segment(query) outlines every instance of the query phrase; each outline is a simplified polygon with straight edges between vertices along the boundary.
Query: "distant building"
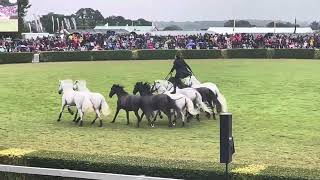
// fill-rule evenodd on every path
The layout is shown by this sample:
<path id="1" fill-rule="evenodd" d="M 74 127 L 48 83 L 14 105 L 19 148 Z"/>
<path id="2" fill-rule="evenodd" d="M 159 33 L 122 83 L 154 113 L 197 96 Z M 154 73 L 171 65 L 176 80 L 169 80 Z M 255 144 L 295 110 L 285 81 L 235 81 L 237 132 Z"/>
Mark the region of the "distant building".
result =
<path id="1" fill-rule="evenodd" d="M 112 30 L 110 31 L 119 30 L 123 30 L 131 32 L 149 32 L 158 31 L 158 30 L 153 23 L 151 26 L 128 26 L 130 25 L 122 26 L 110 26 L 107 24 L 103 26 L 97 26 L 93 29 L 96 30 Z"/>
<path id="2" fill-rule="evenodd" d="M 241 33 L 260 34 L 274 33 L 279 34 L 293 34 L 295 30 L 295 28 L 294 27 L 284 28 L 280 27 L 276 28 L 270 27 L 234 27 L 236 28 L 230 27 L 210 27 L 208 30 L 208 31 L 220 34 L 228 34 Z M 296 29 L 296 33 L 299 34 L 311 34 L 315 32 L 310 28 L 312 27 L 297 27 Z"/>

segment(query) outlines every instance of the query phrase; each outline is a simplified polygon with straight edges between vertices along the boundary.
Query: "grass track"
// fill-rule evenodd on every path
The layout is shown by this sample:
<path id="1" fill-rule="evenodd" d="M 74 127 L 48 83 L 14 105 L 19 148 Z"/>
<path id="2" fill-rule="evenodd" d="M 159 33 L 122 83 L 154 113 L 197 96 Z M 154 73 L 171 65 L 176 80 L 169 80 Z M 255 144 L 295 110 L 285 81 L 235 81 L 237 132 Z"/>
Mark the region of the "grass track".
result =
<path id="1" fill-rule="evenodd" d="M 66 113 L 61 123 L 56 122 L 60 104 L 60 97 L 57 92 L 59 79 L 86 79 L 91 90 L 103 93 L 106 97 L 113 83 L 125 85 L 130 93 L 136 81 L 150 81 L 164 77 L 170 69 L 171 62 L 165 61 L 122 61 L 118 62 L 51 63 L 40 64 L 0 65 L 0 72 L 0 146 L 40 150 L 48 150 L 70 152 L 133 156 L 162 159 L 193 160 L 204 163 L 213 162 L 219 162 L 219 125 L 217 121 L 209 120 L 204 120 L 200 123 L 194 121 L 185 128 L 167 129 L 167 121 L 163 120 L 157 123 L 157 129 L 148 128 L 145 121 L 140 129 L 135 128 L 135 116 L 131 114 L 131 124 L 128 128 L 125 124 L 125 113 L 121 112 L 116 124 L 110 124 L 111 116 L 106 119 L 104 128 L 89 125 L 88 120 L 83 128 L 77 127 L 70 121 L 72 117 Z M 320 62 L 308 60 L 224 60 L 193 60 L 188 62 L 200 80 L 204 82 L 208 81 L 216 83 L 229 102 L 229 110 L 234 114 L 234 134 L 236 147 L 235 164 L 261 164 L 267 166 L 274 166 L 294 168 L 320 169 L 320 94 Z M 107 99 L 114 111 L 116 99 Z M 90 120 L 94 117 L 89 115 Z"/>

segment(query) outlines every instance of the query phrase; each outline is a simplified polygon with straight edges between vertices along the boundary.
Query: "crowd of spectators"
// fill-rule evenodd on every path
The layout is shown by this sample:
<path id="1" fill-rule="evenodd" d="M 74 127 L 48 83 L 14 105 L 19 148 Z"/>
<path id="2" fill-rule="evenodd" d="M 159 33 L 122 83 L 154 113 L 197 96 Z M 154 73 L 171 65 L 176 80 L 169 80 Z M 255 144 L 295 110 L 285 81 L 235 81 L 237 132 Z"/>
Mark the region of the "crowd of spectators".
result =
<path id="1" fill-rule="evenodd" d="M 17 16 L 18 12 L 18 6 L 4 6 L 0 5 L 0 17 L 6 17 Z"/>
<path id="2" fill-rule="evenodd" d="M 316 48 L 320 48 L 320 34 L 310 34 L 306 35 L 290 34 L 238 34 L 232 35 L 224 34 L 200 34 L 196 35 L 166 36 L 153 36 L 149 34 L 138 35 L 134 33 L 128 34 L 116 34 L 112 33 L 102 34 L 76 34 L 78 33 L 65 36 L 54 36 L 24 40 L 15 39 L 17 40 L 0 39 L 0 52 L 17 52 L 26 51 L 30 52 L 37 51 L 85 51 L 92 50 L 96 51 L 101 50 L 124 50 L 147 49 L 224 49 L 243 48 L 247 49 L 266 48 L 302 48 L 307 49 Z"/>

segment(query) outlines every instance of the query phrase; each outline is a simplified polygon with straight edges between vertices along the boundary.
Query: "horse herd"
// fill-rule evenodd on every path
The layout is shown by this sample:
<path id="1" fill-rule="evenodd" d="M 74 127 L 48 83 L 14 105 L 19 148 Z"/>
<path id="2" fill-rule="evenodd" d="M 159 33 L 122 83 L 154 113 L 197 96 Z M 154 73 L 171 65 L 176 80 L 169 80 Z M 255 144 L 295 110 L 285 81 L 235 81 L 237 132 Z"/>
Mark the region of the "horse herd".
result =
<path id="1" fill-rule="evenodd" d="M 182 126 L 185 126 L 186 118 L 188 123 L 192 117 L 196 117 L 199 122 L 201 111 L 206 113 L 207 118 L 211 118 L 211 116 L 216 119 L 215 111 L 219 113 L 227 112 L 227 104 L 225 99 L 215 84 L 211 83 L 205 83 L 201 84 L 194 76 L 182 80 L 186 86 L 179 85 L 175 94 L 171 93 L 174 87 L 170 80 L 157 80 L 150 84 L 146 82 L 137 82 L 134 87 L 133 95 L 130 95 L 123 86 L 116 84 L 113 85 L 108 96 L 112 99 L 116 94 L 117 98 L 117 106 L 115 115 L 112 122 L 114 123 L 121 109 L 126 112 L 127 123 L 129 126 L 129 113 L 133 111 L 137 119 L 137 127 L 139 127 L 144 115 L 151 127 L 155 127 L 155 122 L 158 116 L 162 119 L 163 117 L 161 113 L 165 114 L 169 122 L 169 127 L 175 126 L 178 118 L 182 120 Z M 85 80 L 78 80 L 74 82 L 71 80 L 63 80 L 59 82 L 58 94 L 62 94 L 62 103 L 58 121 L 61 121 L 63 110 L 67 107 L 70 114 L 75 116 L 73 121 L 83 127 L 84 114 L 91 112 L 95 112 L 96 116 L 92 123 L 93 124 L 99 119 L 101 128 L 103 126 L 103 122 L 102 116 L 108 116 L 111 114 L 111 110 L 103 94 L 91 92 L 87 87 Z M 73 106 L 77 107 L 77 112 L 75 114 L 71 108 Z M 143 111 L 141 115 L 139 115 L 139 110 Z"/>

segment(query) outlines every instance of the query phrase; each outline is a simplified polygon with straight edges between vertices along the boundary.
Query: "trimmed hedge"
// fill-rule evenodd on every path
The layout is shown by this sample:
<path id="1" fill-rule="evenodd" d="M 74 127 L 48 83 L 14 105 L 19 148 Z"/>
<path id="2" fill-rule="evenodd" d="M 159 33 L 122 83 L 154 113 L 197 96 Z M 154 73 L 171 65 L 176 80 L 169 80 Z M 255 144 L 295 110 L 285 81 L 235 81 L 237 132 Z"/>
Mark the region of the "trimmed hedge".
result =
<path id="1" fill-rule="evenodd" d="M 33 59 L 33 53 L 0 53 L 0 64 L 7 64 L 24 63 L 31 63 Z"/>
<path id="2" fill-rule="evenodd" d="M 134 59 L 141 60 L 151 60 L 156 59 L 154 60 L 163 59 L 161 60 L 173 59 L 177 53 L 179 51 L 175 50 L 137 50 L 135 51 L 134 52 Z"/>
<path id="3" fill-rule="evenodd" d="M 265 59 L 268 58 L 268 49 L 228 49 L 226 50 L 222 50 L 223 58 L 227 59 L 240 58 L 261 58 Z"/>
<path id="4" fill-rule="evenodd" d="M 182 53 L 184 58 L 187 59 L 215 59 L 222 58 L 222 55 L 220 50 L 181 50 L 180 52 Z"/>
<path id="5" fill-rule="evenodd" d="M 274 54 L 273 58 L 276 59 L 280 59 L 284 58 L 285 59 L 313 59 L 315 55 L 315 50 L 311 49 L 274 49 Z"/>
<path id="6" fill-rule="evenodd" d="M 320 59 L 320 50 L 318 49 L 319 50 L 315 50 L 314 55 L 314 59 Z"/>
<path id="7" fill-rule="evenodd" d="M 261 58 L 266 59 L 279 59 L 283 58 L 290 59 L 320 59 L 320 50 L 306 49 L 229 49 L 225 50 L 142 50 L 130 51 L 126 50 L 112 51 L 86 51 L 64 52 L 40 52 L 40 62 L 56 62 L 79 61 L 91 61 L 114 60 L 129 60 L 133 59 L 140 60 L 161 60 L 173 59 L 178 52 L 182 53 L 185 59 L 217 59 L 222 58 L 226 59 L 241 58 L 252 58 L 257 59 Z M 21 63 L 31 63 L 33 58 L 33 53 L 0 53 L 0 64 Z"/>
<path id="8" fill-rule="evenodd" d="M 219 50 L 138 50 L 134 51 L 134 59 L 141 60 L 161 59 L 162 60 L 173 59 L 177 53 L 177 52 L 181 52 L 184 58 L 187 59 L 214 59 L 221 58 L 221 51 Z"/>
<path id="9" fill-rule="evenodd" d="M 123 51 L 84 51 L 64 52 L 41 52 L 40 55 L 40 62 L 56 62 L 75 61 L 87 61 L 108 60 L 128 60 L 132 58 L 132 52 L 130 51 L 125 50 Z"/>
<path id="10" fill-rule="evenodd" d="M 98 154 L 84 154 L 59 152 L 41 151 L 37 151 L 20 157 L 5 157 L 0 160 L 0 163 L 9 164 L 48 168 L 68 169 L 84 171 L 136 175 L 143 175 L 168 178 L 188 179 L 192 180 L 221 179 L 225 178 L 224 169 L 224 165 L 210 162 L 201 162 L 190 160 L 170 160 L 152 159 L 140 157 L 134 157 L 114 156 Z M 230 179 L 278 179 L 319 179 L 320 171 L 319 167 L 314 167 L 317 169 L 295 169 L 279 167 L 267 167 L 258 173 L 232 172 L 235 169 L 247 167 L 246 165 L 239 165 L 231 164 L 231 168 Z M 0 180 L 9 175 L 8 173 L 0 173 Z M 44 178 L 39 176 L 39 178 L 34 178 L 35 180 Z M 10 178 L 14 175 L 10 174 Z M 22 175 L 16 175 L 19 177 Z"/>

